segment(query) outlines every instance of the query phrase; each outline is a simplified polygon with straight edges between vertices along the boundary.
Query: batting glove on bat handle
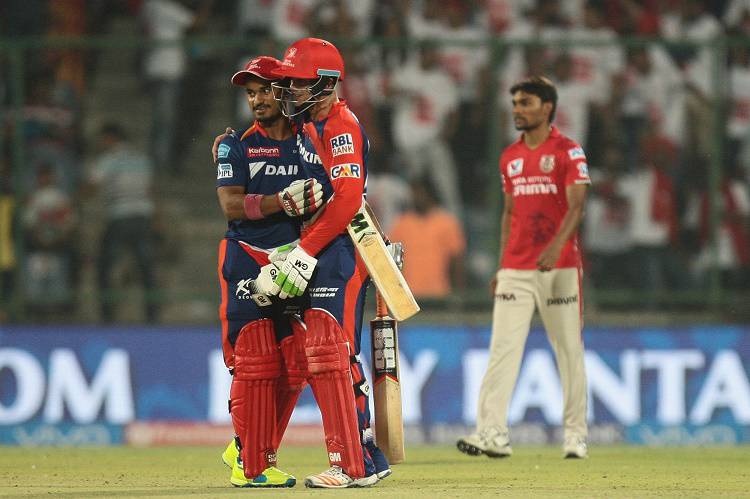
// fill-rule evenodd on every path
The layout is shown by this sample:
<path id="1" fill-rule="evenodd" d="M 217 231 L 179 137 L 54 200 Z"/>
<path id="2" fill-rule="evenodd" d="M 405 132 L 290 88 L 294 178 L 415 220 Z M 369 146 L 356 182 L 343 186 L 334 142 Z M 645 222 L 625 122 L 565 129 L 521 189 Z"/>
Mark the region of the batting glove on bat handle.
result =
<path id="1" fill-rule="evenodd" d="M 288 216 L 293 217 L 314 213 L 323 204 L 323 192 L 322 185 L 315 179 L 301 179 L 293 182 L 286 188 L 277 194 L 277 203 Z"/>
<path id="2" fill-rule="evenodd" d="M 307 287 L 317 263 L 317 259 L 307 254 L 301 247 L 298 246 L 290 252 L 280 269 L 274 282 L 278 290 L 277 295 L 283 299 L 290 297 L 301 296 Z"/>

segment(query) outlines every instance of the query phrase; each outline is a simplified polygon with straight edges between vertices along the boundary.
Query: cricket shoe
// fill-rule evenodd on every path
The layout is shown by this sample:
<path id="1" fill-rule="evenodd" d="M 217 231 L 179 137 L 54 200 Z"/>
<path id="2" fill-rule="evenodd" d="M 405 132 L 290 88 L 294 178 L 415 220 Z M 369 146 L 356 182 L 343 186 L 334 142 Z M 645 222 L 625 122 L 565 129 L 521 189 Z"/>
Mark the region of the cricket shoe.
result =
<path id="1" fill-rule="evenodd" d="M 390 467 L 387 459 L 383 452 L 371 441 L 365 444 L 366 447 L 375 466 L 375 470 L 379 481 L 393 474 Z"/>
<path id="2" fill-rule="evenodd" d="M 378 477 L 376 473 L 366 477 L 355 479 L 346 474 L 340 466 L 333 466 L 327 470 L 317 474 L 306 477 L 304 483 L 307 488 L 339 488 L 362 487 L 368 487 L 377 483 Z"/>
<path id="3" fill-rule="evenodd" d="M 512 455 L 512 449 L 509 442 L 508 431 L 502 431 L 495 427 L 489 427 L 457 440 L 457 446 L 458 450 L 469 455 L 478 456 L 483 454 L 489 457 L 494 458 L 508 457 Z"/>
<path id="4" fill-rule="evenodd" d="M 239 450 L 237 446 L 236 439 L 232 439 L 232 440 L 222 454 L 221 458 L 224 464 L 229 468 L 233 468 L 234 464 L 239 456 Z"/>
<path id="5" fill-rule="evenodd" d="M 564 442 L 563 449 L 563 457 L 567 459 L 582 459 L 588 457 L 587 445 L 585 439 L 581 437 L 573 436 L 575 437 L 567 437 Z"/>
<path id="6" fill-rule="evenodd" d="M 295 477 L 282 471 L 275 467 L 266 468 L 261 474 L 252 479 L 246 478 L 243 471 L 241 459 L 237 458 L 233 467 L 230 481 L 235 487 L 252 488 L 270 488 L 293 487 L 296 483 Z"/>

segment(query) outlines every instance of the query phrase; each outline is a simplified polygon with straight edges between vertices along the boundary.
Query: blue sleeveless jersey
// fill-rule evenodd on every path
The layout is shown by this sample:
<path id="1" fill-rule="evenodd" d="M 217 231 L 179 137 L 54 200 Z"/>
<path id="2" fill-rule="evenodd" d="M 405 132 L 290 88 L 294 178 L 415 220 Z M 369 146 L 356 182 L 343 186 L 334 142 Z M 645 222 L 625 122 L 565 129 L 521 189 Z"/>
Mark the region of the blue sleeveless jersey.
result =
<path id="1" fill-rule="evenodd" d="M 273 194 L 282 190 L 295 180 L 307 178 L 300 165 L 295 134 L 282 141 L 269 138 L 263 128 L 256 122 L 252 127 L 242 132 L 236 132 L 221 141 L 218 152 L 217 187 L 234 186 L 244 186 L 246 194 Z M 224 237 L 231 239 L 240 240 L 257 247 L 267 249 L 286 244 L 299 238 L 300 230 L 300 220 L 296 217 L 288 217 L 283 211 L 260 220 L 232 220 L 228 222 L 228 229 Z"/>

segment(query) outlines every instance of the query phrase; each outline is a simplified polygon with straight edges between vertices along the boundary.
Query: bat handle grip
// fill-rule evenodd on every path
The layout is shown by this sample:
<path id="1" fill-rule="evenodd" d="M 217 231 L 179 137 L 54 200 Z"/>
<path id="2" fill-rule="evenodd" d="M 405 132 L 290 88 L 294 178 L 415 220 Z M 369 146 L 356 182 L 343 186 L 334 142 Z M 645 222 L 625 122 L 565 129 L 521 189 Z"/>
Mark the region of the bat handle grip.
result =
<path id="1" fill-rule="evenodd" d="M 376 290 L 376 316 L 380 318 L 385 317 L 389 315 L 387 306 L 385 301 L 380 292 Z"/>

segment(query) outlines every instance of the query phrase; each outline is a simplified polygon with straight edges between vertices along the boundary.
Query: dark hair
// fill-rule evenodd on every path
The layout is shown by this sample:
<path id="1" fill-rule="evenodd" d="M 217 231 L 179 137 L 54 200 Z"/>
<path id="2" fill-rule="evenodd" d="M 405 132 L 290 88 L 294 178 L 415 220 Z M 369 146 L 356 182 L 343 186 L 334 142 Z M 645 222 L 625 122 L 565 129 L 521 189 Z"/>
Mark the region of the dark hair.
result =
<path id="1" fill-rule="evenodd" d="M 556 88 L 552 81 L 545 77 L 541 76 L 531 76 L 514 84 L 510 90 L 510 94 L 512 95 L 519 91 L 537 96 L 541 99 L 542 103 L 549 102 L 553 103 L 549 118 L 550 124 L 554 119 L 558 97 Z"/>

